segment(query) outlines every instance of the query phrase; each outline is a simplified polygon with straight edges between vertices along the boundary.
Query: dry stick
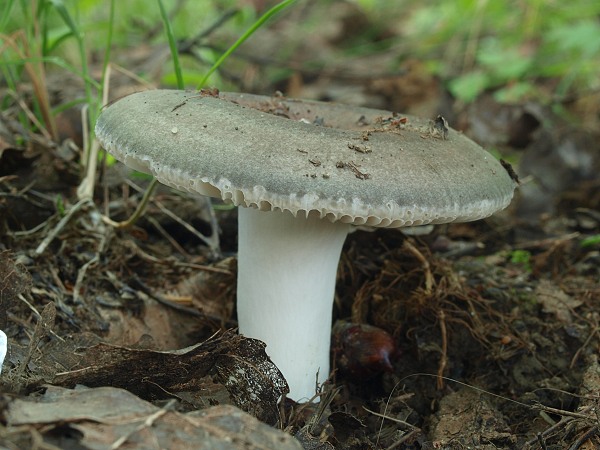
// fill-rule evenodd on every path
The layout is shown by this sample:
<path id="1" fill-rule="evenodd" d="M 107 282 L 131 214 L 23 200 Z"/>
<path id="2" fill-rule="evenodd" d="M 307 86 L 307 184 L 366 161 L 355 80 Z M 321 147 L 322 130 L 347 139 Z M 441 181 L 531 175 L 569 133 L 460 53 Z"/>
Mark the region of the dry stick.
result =
<path id="1" fill-rule="evenodd" d="M 542 449 L 543 450 L 547 450 L 547 447 L 544 439 L 541 433 L 538 432 L 536 436 L 536 438 Z"/>
<path id="2" fill-rule="evenodd" d="M 154 203 L 163 213 L 177 222 L 197 237 L 208 246 L 211 250 L 211 252 L 215 253 L 217 249 L 215 247 L 212 237 L 208 237 L 199 232 L 191 225 L 186 222 L 171 211 L 166 207 L 159 201 L 155 199 Z M 216 231 L 213 227 L 213 235 Z"/>
<path id="3" fill-rule="evenodd" d="M 306 426 L 308 427 L 308 431 L 312 436 L 316 436 L 316 427 L 320 424 L 323 417 L 326 411 L 331 405 L 333 401 L 342 388 L 340 387 L 335 388 L 327 389 L 325 393 L 321 397 L 320 401 L 315 412 L 308 420 Z M 308 404 L 306 405 L 311 404 L 313 399 L 317 397 L 320 394 L 316 393 Z"/>
<path id="4" fill-rule="evenodd" d="M 76 304 L 80 303 L 80 293 L 86 273 L 89 267 L 96 264 L 100 261 L 100 256 L 103 252 L 107 241 L 105 232 L 102 236 L 100 240 L 99 247 L 97 251 L 91 259 L 81 266 L 81 267 L 78 271 L 75 285 L 73 289 L 73 302 Z"/>
<path id="5" fill-rule="evenodd" d="M 446 367 L 447 363 L 447 333 L 445 315 L 443 309 L 439 311 L 440 329 L 442 341 L 442 345 L 441 354 L 437 375 L 437 388 L 441 390 L 444 386 L 444 371 Z"/>
<path id="6" fill-rule="evenodd" d="M 575 417 L 571 416 L 567 417 L 564 415 L 571 413 L 568 411 L 561 411 L 556 414 L 561 415 L 561 419 L 553 425 L 546 429 L 542 433 L 538 433 L 542 438 L 558 430 L 577 418 L 582 418 L 582 417 Z M 525 445 L 529 446 L 533 445 L 540 440 L 536 434 L 536 437 L 526 442 Z M 588 411 L 594 408 L 592 406 L 588 406 L 582 411 Z M 587 419 L 593 419 L 590 415 L 589 417 L 583 417 L 584 420 Z"/>
<path id="7" fill-rule="evenodd" d="M 570 446 L 568 450 L 576 450 L 580 448 L 584 443 L 594 436 L 599 433 L 598 427 L 594 426 L 593 426 L 579 438 Z"/>
<path id="8" fill-rule="evenodd" d="M 598 418 L 589 414 L 586 414 L 579 412 L 568 411 L 550 407 L 543 405 L 538 405 L 537 408 L 544 411 L 563 416 L 569 416 L 590 421 L 594 421 Z M 584 409 L 584 411 L 588 411 L 592 409 L 591 406 Z"/>
<path id="9" fill-rule="evenodd" d="M 35 115 L 24 101 L 14 92 L 10 90 L 6 90 L 6 93 L 10 96 L 15 100 L 31 122 L 33 123 L 47 140 L 53 142 L 52 137 L 50 134 L 39 121 Z"/>
<path id="10" fill-rule="evenodd" d="M 432 290 L 434 282 L 429 263 L 423 254 L 407 239 L 404 243 L 405 248 L 421 263 L 425 278 L 425 295 L 431 295 Z"/>
<path id="11" fill-rule="evenodd" d="M 194 308 L 191 308 L 172 301 L 159 294 L 155 292 L 142 281 L 138 276 L 134 274 L 133 276 L 133 280 L 137 285 L 139 291 L 144 294 L 148 297 L 165 306 L 169 307 L 173 309 L 190 315 L 196 317 L 202 318 L 207 317 L 212 320 L 216 319 L 207 315 Z"/>
<path id="12" fill-rule="evenodd" d="M 397 441 L 393 444 L 386 448 L 386 450 L 393 450 L 395 449 L 405 442 L 410 439 L 416 434 L 420 432 L 420 430 L 412 430 Z"/>
<path id="13" fill-rule="evenodd" d="M 187 40 L 180 44 L 178 50 L 180 54 L 185 53 L 190 53 L 192 47 L 199 44 L 200 41 L 211 34 L 240 11 L 236 8 L 232 8 L 225 11 L 214 23 L 204 30 L 200 32 L 195 36 Z"/>
<path id="14" fill-rule="evenodd" d="M 158 182 L 156 178 L 153 178 L 146 190 L 138 206 L 134 212 L 129 218 L 124 221 L 118 222 L 114 221 L 107 216 L 103 216 L 102 219 L 105 223 L 119 229 L 125 229 L 130 227 L 142 216 Z"/>
<path id="15" fill-rule="evenodd" d="M 113 62 L 109 63 L 109 67 L 122 74 L 134 81 L 148 90 L 158 88 L 154 83 L 149 82 L 133 72 L 125 68 L 124 67 Z M 108 67 L 107 70 L 108 72 Z"/>
<path id="16" fill-rule="evenodd" d="M 111 450 L 115 450 L 119 448 L 126 443 L 129 438 L 134 434 L 146 428 L 152 427 L 155 421 L 171 410 L 175 403 L 175 400 L 171 399 L 165 406 L 154 413 L 148 416 L 139 426 L 122 436 L 113 443 L 109 448 Z"/>
<path id="17" fill-rule="evenodd" d="M 89 137 L 90 132 L 89 129 L 88 118 L 89 104 L 84 104 L 82 107 L 80 112 L 81 116 L 80 118 L 82 126 L 82 137 L 83 147 L 81 155 L 81 163 L 82 171 L 86 171 L 89 165 L 90 149 L 88 143 L 90 142 Z"/>
<path id="18" fill-rule="evenodd" d="M 410 439 L 413 435 L 422 431 L 421 429 L 405 421 L 388 416 L 384 413 L 385 414 L 378 413 L 367 408 L 363 406 L 363 409 L 370 413 L 385 420 L 389 420 L 396 423 L 409 427 L 411 430 L 401 438 L 390 446 L 385 449 L 388 450 L 392 450 L 396 448 L 403 443 Z M 383 426 L 383 420 L 379 432 L 380 433 Z M 379 433 L 378 435 L 377 442 L 379 441 Z M 387 404 L 386 407 L 387 410 Z"/>
<path id="19" fill-rule="evenodd" d="M 41 255 L 52 241 L 65 226 L 76 212 L 86 204 L 91 204 L 91 200 L 87 198 L 83 198 L 70 208 L 62 219 L 58 223 L 55 227 L 38 246 L 35 251 L 36 255 Z"/>
<path id="20" fill-rule="evenodd" d="M 580 348 L 576 351 L 570 363 L 569 368 L 572 369 L 578 360 L 581 353 L 590 343 L 593 337 L 597 335 L 600 329 L 598 325 L 599 324 L 595 324 L 593 330 L 592 330 L 587 338 Z"/>
<path id="21" fill-rule="evenodd" d="M 525 242 L 516 245 L 512 248 L 519 249 L 532 249 L 543 248 L 547 247 L 556 243 L 561 243 L 570 240 L 572 240 L 580 236 L 581 232 L 574 232 L 572 233 L 564 234 L 564 235 L 552 238 L 547 238 L 533 241 Z"/>
<path id="22" fill-rule="evenodd" d="M 46 126 L 46 129 L 50 136 L 52 141 L 56 142 L 58 135 L 55 121 L 51 111 L 45 77 L 45 69 L 42 61 L 38 61 L 35 65 L 30 61 L 34 59 L 29 52 L 31 47 L 27 41 L 23 31 L 10 35 L 0 33 L 0 37 L 8 44 L 0 49 L 0 54 L 6 46 L 11 47 L 24 62 L 24 67 L 29 76 L 43 118 Z M 20 49 L 15 38 L 12 36 L 17 36 L 23 43 L 26 49 L 25 53 Z M 36 36 L 38 33 L 38 28 L 36 25 Z"/>
<path id="23" fill-rule="evenodd" d="M 83 165 L 86 170 L 86 174 L 79 186 L 77 190 L 78 198 L 83 199 L 93 199 L 98 156 L 100 145 L 97 139 L 93 140 L 91 148 L 86 148 L 90 139 L 84 139 L 84 148 L 82 157 Z M 108 100 L 108 85 L 110 77 L 110 65 L 108 65 L 103 87 L 102 104 L 106 104 Z M 82 112 L 83 117 L 82 120 L 83 130 L 85 136 L 89 136 L 89 122 L 87 116 L 87 109 L 83 107 Z"/>
<path id="24" fill-rule="evenodd" d="M 26 236 L 37 233 L 39 231 L 46 227 L 50 219 L 46 219 L 46 220 L 42 222 L 36 226 L 30 229 L 22 231 L 17 231 L 13 232 L 7 231 L 6 234 L 12 237 L 21 237 Z"/>
<path id="25" fill-rule="evenodd" d="M 199 264 L 182 262 L 177 261 L 173 262 L 174 266 L 182 267 L 186 267 L 203 271 L 207 272 L 223 274 L 232 276 L 234 274 L 230 270 L 204 265 Z"/>
<path id="26" fill-rule="evenodd" d="M 30 340 L 25 358 L 21 362 L 17 369 L 17 378 L 20 379 L 23 375 L 34 353 L 43 337 L 53 328 L 56 316 L 56 309 L 53 302 L 49 302 L 42 311 L 36 325 L 32 336 Z"/>
<path id="27" fill-rule="evenodd" d="M 145 219 L 150 222 L 167 241 L 182 255 L 188 258 L 190 257 L 189 253 L 185 251 L 185 249 L 165 230 L 160 224 L 157 220 L 150 216 Z"/>
<path id="28" fill-rule="evenodd" d="M 34 314 L 38 320 L 41 320 L 42 316 L 40 312 L 22 295 L 24 294 L 20 294 L 19 293 L 18 298 L 28 306 Z M 54 337 L 60 341 L 62 342 L 66 341 L 64 339 L 52 330 L 50 328 L 49 333 Z M 17 317 L 11 317 L 11 320 L 15 321 Z M 24 321 L 20 324 L 24 327 L 25 327 L 25 323 Z"/>
<path id="29" fill-rule="evenodd" d="M 418 427 L 400 419 L 395 418 L 384 414 L 378 413 L 369 409 L 364 406 L 362 406 L 363 409 L 368 412 L 378 417 L 400 424 L 404 425 L 408 427 L 412 430 L 420 430 Z"/>

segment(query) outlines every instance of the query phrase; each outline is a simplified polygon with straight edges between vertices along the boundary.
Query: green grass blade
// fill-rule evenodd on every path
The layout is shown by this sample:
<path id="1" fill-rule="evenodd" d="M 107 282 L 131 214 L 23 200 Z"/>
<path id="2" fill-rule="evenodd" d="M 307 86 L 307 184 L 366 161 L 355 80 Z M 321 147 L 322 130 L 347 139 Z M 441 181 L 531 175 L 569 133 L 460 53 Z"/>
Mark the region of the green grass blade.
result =
<path id="1" fill-rule="evenodd" d="M 97 102 L 92 93 L 92 83 L 89 82 L 90 78 L 86 51 L 83 33 L 76 22 L 72 17 L 62 0 L 50 0 L 50 2 L 54 7 L 64 22 L 74 35 L 78 48 L 81 65 L 82 78 L 84 79 L 84 86 L 85 96 L 89 106 L 90 115 L 89 116 L 90 123 L 92 128 L 95 123 L 96 107 Z M 90 133 L 88 146 L 91 146 L 92 136 Z"/>
<path id="2" fill-rule="evenodd" d="M 224 53 L 221 56 L 213 65 L 198 85 L 198 89 L 202 88 L 210 77 L 231 54 L 269 19 L 282 10 L 293 4 L 297 0 L 284 0 L 267 11 Z"/>
<path id="3" fill-rule="evenodd" d="M 75 37 L 72 31 L 69 30 L 64 33 L 56 38 L 50 43 L 46 41 L 43 47 L 43 55 L 49 55 L 56 49 L 61 45 L 61 43 L 72 37 Z"/>
<path id="4" fill-rule="evenodd" d="M 167 12 L 165 8 L 162 0 L 157 0 L 160 9 L 160 13 L 168 40 L 174 67 L 177 83 L 177 87 L 180 89 L 184 89 L 184 84 L 182 72 L 178 54 L 177 44 L 168 16 Z"/>
<path id="5" fill-rule="evenodd" d="M 101 85 L 104 86 L 104 83 L 107 71 L 108 66 L 110 62 L 110 54 L 112 45 L 114 29 L 115 7 L 115 0 L 110 0 L 109 21 L 109 26 L 107 36 L 106 48 L 105 48 L 103 61 L 101 81 Z"/>
<path id="6" fill-rule="evenodd" d="M 77 41 L 83 41 L 83 36 L 79 29 L 78 25 L 75 22 L 64 4 L 62 0 L 49 0 L 54 7 L 65 23 L 74 35 Z"/>
<path id="7" fill-rule="evenodd" d="M 8 0 L 5 4 L 0 15 L 0 32 L 4 32 L 5 29 L 9 21 L 9 19 L 11 15 L 14 4 L 14 0 Z"/>
<path id="8" fill-rule="evenodd" d="M 84 81 L 86 85 L 99 89 L 100 85 L 97 81 L 90 77 L 87 72 L 81 71 L 66 62 L 62 57 L 50 56 L 49 57 L 31 58 L 9 59 L 0 62 L 0 67 L 11 65 L 15 67 L 19 67 L 28 62 L 32 63 L 41 62 L 49 64 L 53 64 L 70 72 L 78 76 Z"/>

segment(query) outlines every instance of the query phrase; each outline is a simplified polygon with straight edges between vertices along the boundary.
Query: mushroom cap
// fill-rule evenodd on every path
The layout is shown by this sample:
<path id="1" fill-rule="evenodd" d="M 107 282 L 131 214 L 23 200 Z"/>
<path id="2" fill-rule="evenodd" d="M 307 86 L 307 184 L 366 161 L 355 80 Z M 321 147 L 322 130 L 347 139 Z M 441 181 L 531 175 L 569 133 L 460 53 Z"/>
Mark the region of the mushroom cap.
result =
<path id="1" fill-rule="evenodd" d="M 379 227 L 398 227 L 458 221 L 471 221 L 486 217 L 510 204 L 516 184 L 498 161 L 478 145 L 457 131 L 446 128 L 440 123 L 368 108 L 243 94 L 155 90 L 131 94 L 104 108 L 96 124 L 96 135 L 106 150 L 131 168 L 154 175 L 161 182 L 177 189 L 217 197 L 240 206 L 310 215 L 351 224 Z"/>

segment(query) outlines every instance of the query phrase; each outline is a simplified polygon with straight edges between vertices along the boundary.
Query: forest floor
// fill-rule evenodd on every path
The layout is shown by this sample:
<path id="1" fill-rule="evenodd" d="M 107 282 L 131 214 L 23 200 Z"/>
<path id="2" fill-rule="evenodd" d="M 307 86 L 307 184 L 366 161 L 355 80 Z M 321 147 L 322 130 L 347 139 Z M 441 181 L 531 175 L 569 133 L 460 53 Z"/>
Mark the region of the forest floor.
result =
<path id="1" fill-rule="evenodd" d="M 341 371 L 332 376 L 319 405 L 276 404 L 267 394 L 252 405 L 245 380 L 232 387 L 231 375 L 241 365 L 259 371 L 265 357 L 261 346 L 235 335 L 236 211 L 160 187 L 142 218 L 131 228 L 119 229 L 103 221 L 103 214 L 122 221 L 137 207 L 149 180 L 130 177 L 121 164 L 100 165 L 93 201 L 79 201 L 81 125 L 78 115 L 67 112 L 58 117 L 62 140 L 53 143 L 42 133 L 22 133 L 13 108 L 0 115 L 0 327 L 9 337 L 9 348 L 0 379 L 0 445 L 5 448 L 185 448 L 201 439 L 211 448 L 296 448 L 298 440 L 306 449 L 600 449 L 598 406 L 600 395 L 600 282 L 600 104 L 598 93 L 568 103 L 570 121 L 537 100 L 500 104 L 488 91 L 466 106 L 452 100 L 438 79 L 428 74 L 417 60 L 407 60 L 401 73 L 378 72 L 379 60 L 341 58 L 322 74 L 298 71 L 283 81 L 266 85 L 255 73 L 267 62 L 246 60 L 247 74 L 239 80 L 239 90 L 354 103 L 433 118 L 442 113 L 453 127 L 512 161 L 521 183 L 511 207 L 483 221 L 436 226 L 429 234 L 414 236 L 395 229 L 352 233 L 345 244 L 338 274 L 334 319 L 373 325 L 390 334 L 398 346 L 390 371 L 365 378 Z M 49 73 L 48 89 L 63 100 L 74 94 L 60 74 Z M 116 74 L 111 98 L 143 88 Z M 149 46 L 134 56 L 146 62 L 161 51 Z M 307 44 L 303 54 L 321 54 L 325 47 L 318 41 Z M 215 246 L 214 217 L 218 226 L 219 252 L 210 251 L 208 243 Z M 329 50 L 344 36 L 327 36 Z M 265 392 L 273 382 L 256 375 Z M 230 406 L 242 407 L 262 423 Z M 301 53 L 293 67 L 303 67 Z M 30 89 L 20 93 L 27 103 Z"/>

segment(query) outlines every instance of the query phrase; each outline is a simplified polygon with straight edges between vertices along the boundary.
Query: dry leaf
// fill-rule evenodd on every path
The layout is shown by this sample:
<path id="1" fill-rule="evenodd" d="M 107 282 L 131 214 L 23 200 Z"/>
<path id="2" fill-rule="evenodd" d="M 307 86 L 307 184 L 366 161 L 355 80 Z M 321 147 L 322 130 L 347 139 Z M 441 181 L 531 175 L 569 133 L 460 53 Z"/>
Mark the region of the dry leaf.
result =
<path id="1" fill-rule="evenodd" d="M 85 349 L 72 349 L 81 355 L 76 364 L 67 371 L 57 374 L 51 382 L 56 385 L 71 387 L 80 384 L 91 387 L 110 386 L 123 388 L 145 399 L 172 398 L 179 392 L 204 391 L 206 383 L 204 378 L 210 375 L 225 386 L 236 406 L 254 415 L 260 420 L 273 424 L 278 420 L 277 399 L 289 389 L 282 375 L 266 354 L 262 342 L 240 336 L 230 331 L 199 344 L 180 350 L 162 352 L 143 349 L 133 349 L 101 343 Z"/>
<path id="2" fill-rule="evenodd" d="M 289 392 L 287 383 L 280 371 L 271 361 L 265 353 L 265 344 L 261 341 L 253 339 L 242 339 L 237 341 L 233 349 L 219 358 L 216 365 L 217 375 L 216 379 L 225 385 L 236 405 L 263 421 L 270 424 L 276 424 L 279 418 L 279 411 L 277 407 L 277 403 L 280 396 Z"/>
<path id="3" fill-rule="evenodd" d="M 133 449 L 168 448 L 173 450 L 195 448 L 204 448 L 228 450 L 249 449 L 264 449 L 301 450 L 302 446 L 292 436 L 264 424 L 233 406 L 217 406 L 185 414 L 169 410 L 168 406 L 162 409 L 140 399 L 128 391 L 111 387 L 67 389 L 54 387 L 49 387 L 42 397 L 12 400 L 6 411 L 7 432 L 37 435 L 46 443 L 74 448 L 101 450 L 121 448 Z"/>
<path id="4" fill-rule="evenodd" d="M 565 324 L 569 324 L 572 323 L 572 318 L 571 311 L 582 305 L 581 301 L 574 299 L 563 291 L 551 281 L 542 279 L 537 287 L 535 291 L 535 295 L 538 301 L 542 306 L 543 312 L 555 315 L 557 319 Z"/>

